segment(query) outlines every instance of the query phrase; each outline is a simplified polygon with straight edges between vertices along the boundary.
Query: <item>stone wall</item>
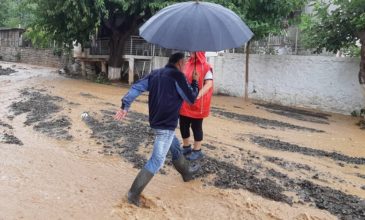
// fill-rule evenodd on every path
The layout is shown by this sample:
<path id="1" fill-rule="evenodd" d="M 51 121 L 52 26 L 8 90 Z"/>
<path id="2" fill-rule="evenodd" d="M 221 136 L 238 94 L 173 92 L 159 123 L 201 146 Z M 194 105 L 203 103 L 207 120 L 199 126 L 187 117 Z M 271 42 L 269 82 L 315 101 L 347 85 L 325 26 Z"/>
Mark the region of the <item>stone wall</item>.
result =
<path id="1" fill-rule="evenodd" d="M 14 62 L 19 62 L 37 65 L 53 67 L 59 68 L 61 67 L 63 62 L 64 62 L 63 58 L 58 56 L 54 54 L 52 49 L 36 49 L 32 48 L 10 47 L 0 47 L 0 59 L 5 61 Z"/>

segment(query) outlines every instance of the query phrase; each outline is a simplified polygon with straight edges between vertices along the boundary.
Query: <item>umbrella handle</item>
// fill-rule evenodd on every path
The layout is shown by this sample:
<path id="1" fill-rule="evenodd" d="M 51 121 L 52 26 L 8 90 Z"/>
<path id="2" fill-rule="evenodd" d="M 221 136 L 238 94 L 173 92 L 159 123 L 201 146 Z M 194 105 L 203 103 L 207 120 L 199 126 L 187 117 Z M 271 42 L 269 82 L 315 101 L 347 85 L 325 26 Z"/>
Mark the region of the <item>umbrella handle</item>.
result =
<path id="1" fill-rule="evenodd" d="M 196 72 L 196 68 L 197 56 L 196 52 L 194 52 L 195 54 L 194 68 L 195 73 Z"/>

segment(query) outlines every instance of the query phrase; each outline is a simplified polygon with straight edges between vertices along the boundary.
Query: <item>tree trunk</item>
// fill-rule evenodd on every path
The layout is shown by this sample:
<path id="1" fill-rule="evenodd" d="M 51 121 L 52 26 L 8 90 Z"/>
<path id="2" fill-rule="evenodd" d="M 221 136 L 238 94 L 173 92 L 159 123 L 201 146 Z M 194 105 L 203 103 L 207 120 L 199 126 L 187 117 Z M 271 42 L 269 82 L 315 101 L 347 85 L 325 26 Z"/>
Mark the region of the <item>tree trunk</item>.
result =
<path id="1" fill-rule="evenodd" d="M 364 31 L 363 38 L 362 37 L 360 41 L 361 43 L 361 51 L 360 55 L 361 59 L 360 63 L 359 78 L 359 82 L 363 87 L 365 90 L 365 33 Z"/>
<path id="2" fill-rule="evenodd" d="M 122 57 L 124 53 L 124 49 L 125 43 L 126 43 L 129 36 L 129 33 L 127 33 L 113 32 L 109 44 L 110 53 L 109 51 L 108 73 L 108 78 L 111 80 L 119 80 L 121 77 L 121 67 L 123 62 Z"/>
<path id="3" fill-rule="evenodd" d="M 245 68 L 246 66 L 245 73 L 245 91 L 244 98 L 245 96 L 245 101 L 248 101 L 248 91 L 249 75 L 249 53 L 250 53 L 249 49 L 250 45 L 250 41 L 248 41 L 246 45 L 246 63 Z"/>

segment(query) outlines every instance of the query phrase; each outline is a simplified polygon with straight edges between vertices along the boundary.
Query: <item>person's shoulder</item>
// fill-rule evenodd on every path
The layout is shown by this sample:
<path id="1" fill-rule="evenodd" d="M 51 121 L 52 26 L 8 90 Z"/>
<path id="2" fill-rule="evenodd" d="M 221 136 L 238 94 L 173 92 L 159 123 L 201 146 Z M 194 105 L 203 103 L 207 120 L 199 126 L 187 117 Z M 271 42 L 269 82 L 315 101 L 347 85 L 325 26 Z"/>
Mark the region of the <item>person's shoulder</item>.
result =
<path id="1" fill-rule="evenodd" d="M 185 81 L 186 78 L 185 77 L 184 73 L 183 73 L 180 71 L 176 69 L 172 72 L 171 72 L 172 74 L 171 75 L 174 79 L 178 81 L 183 81 L 181 80 Z"/>

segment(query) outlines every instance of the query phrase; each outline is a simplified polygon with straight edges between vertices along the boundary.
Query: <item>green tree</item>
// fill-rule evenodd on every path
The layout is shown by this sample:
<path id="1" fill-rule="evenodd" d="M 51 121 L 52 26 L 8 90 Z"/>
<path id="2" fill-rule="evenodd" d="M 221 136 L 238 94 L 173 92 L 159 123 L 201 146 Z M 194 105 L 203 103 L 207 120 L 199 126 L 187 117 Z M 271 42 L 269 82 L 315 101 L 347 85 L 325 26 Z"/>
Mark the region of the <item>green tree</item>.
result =
<path id="1" fill-rule="evenodd" d="M 360 58 L 361 57 L 359 76 L 359 83 L 365 85 L 365 0 L 332 0 L 327 2 L 319 1 L 314 2 L 314 15 L 305 18 L 302 26 L 304 37 L 303 44 L 308 48 L 315 48 L 315 53 L 320 53 L 324 50 L 335 53 L 341 50 L 347 50 L 351 51 L 356 46 L 357 42 L 360 42 L 361 46 Z"/>
<path id="2" fill-rule="evenodd" d="M 6 21 L 8 17 L 9 5 L 9 1 L 7 0 L 1 0 L 0 3 L 0 27 L 5 27 Z"/>
<path id="3" fill-rule="evenodd" d="M 130 35 L 137 32 L 138 28 L 149 18 L 155 13 L 162 8 L 178 1 L 167 1 L 155 0 L 151 1 L 143 0 L 96 0 L 92 1 L 88 0 L 27 0 L 37 3 L 38 7 L 36 11 L 36 16 L 35 23 L 39 28 L 50 36 L 55 40 L 63 43 L 67 46 L 72 46 L 72 42 L 75 41 L 83 45 L 89 40 L 90 35 L 95 34 L 98 29 L 106 29 L 111 37 L 109 42 L 110 54 L 108 63 L 111 71 L 115 70 L 119 73 L 122 62 L 121 57 L 125 43 Z M 287 20 L 291 14 L 302 7 L 304 1 L 296 0 L 235 0 L 231 1 L 219 0 L 213 1 L 214 2 L 221 4 L 233 10 L 237 13 L 245 20 L 255 33 L 257 38 L 265 37 L 269 32 L 274 32 L 280 30 L 283 26 L 283 20 Z"/>
<path id="4" fill-rule="evenodd" d="M 31 3 L 27 0 L 1 0 L 0 3 L 0 27 L 17 27 L 26 28 L 31 22 L 33 18 L 33 14 L 32 13 L 35 7 L 35 5 Z"/>
<path id="5" fill-rule="evenodd" d="M 96 0 L 92 1 L 88 0 L 29 0 L 37 3 L 38 7 L 36 11 L 36 18 L 34 24 L 35 25 L 50 36 L 56 41 L 62 43 L 67 47 L 71 47 L 74 41 L 83 45 L 89 41 L 91 35 L 95 34 L 99 28 L 107 29 L 110 35 L 110 39 L 109 46 L 110 50 L 109 63 L 109 70 L 115 72 L 120 72 L 120 68 L 122 64 L 121 56 L 123 53 L 124 46 L 129 36 L 137 31 L 139 26 L 145 22 L 154 13 L 161 8 L 171 3 L 173 1 L 154 1 L 138 0 L 134 1 L 120 0 Z"/>

